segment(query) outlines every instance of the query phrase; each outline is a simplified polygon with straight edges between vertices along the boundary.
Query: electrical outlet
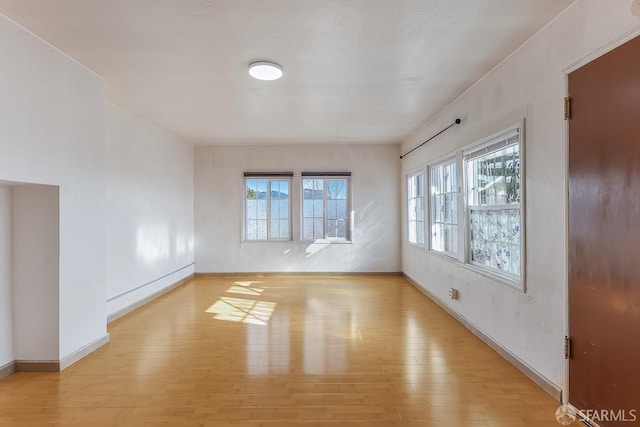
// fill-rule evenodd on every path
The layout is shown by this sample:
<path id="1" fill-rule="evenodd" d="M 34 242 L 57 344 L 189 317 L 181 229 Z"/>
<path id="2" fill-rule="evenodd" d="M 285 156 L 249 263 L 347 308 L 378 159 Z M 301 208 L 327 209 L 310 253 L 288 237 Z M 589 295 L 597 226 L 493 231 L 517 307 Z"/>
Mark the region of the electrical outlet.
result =
<path id="1" fill-rule="evenodd" d="M 454 288 L 450 288 L 449 291 L 449 298 L 455 300 L 456 300 L 459 298 L 459 294 L 458 290 Z"/>
<path id="2" fill-rule="evenodd" d="M 640 16 L 640 0 L 633 0 L 632 2 L 631 9 L 631 13 L 636 16 Z"/>

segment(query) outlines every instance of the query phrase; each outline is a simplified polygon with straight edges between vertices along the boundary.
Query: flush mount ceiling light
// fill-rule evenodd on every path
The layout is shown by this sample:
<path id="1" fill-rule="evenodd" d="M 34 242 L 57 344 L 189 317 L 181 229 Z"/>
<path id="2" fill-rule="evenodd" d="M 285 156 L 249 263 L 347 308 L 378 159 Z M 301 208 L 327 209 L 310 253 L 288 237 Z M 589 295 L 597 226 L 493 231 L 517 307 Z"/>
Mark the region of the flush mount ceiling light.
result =
<path id="1" fill-rule="evenodd" d="M 265 80 L 267 81 L 276 80 L 282 77 L 283 73 L 281 66 L 275 63 L 266 61 L 258 61 L 250 64 L 249 67 L 249 74 L 254 78 L 260 80 Z"/>

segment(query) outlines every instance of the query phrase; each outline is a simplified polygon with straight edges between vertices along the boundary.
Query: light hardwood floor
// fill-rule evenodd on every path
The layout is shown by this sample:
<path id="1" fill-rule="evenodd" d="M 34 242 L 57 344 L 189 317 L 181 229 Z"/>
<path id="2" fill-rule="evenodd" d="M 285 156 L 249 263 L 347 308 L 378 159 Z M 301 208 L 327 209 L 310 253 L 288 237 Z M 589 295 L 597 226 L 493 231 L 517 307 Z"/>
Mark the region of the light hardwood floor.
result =
<path id="1" fill-rule="evenodd" d="M 0 381 L 0 426 L 26 426 L 53 425 L 96 427 L 107 426 L 305 426 L 408 426 L 483 427 L 558 426 L 554 414 L 559 404 L 401 277 L 365 276 L 337 277 L 198 278 L 109 325 L 112 342 L 61 373 L 17 373 Z"/>

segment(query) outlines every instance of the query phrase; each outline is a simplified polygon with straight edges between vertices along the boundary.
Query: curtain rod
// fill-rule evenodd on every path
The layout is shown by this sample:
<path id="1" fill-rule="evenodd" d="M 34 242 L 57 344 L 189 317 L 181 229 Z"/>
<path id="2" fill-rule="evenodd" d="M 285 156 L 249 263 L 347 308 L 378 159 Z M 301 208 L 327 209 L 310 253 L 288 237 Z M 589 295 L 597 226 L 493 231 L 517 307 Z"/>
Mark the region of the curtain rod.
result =
<path id="1" fill-rule="evenodd" d="M 406 153 L 400 156 L 400 159 L 402 159 L 417 149 L 423 146 L 438 136 L 452 127 L 456 125 L 461 123 L 461 119 L 457 118 L 454 122 L 445 128 L 428 139 L 421 144 L 415 147 Z"/>

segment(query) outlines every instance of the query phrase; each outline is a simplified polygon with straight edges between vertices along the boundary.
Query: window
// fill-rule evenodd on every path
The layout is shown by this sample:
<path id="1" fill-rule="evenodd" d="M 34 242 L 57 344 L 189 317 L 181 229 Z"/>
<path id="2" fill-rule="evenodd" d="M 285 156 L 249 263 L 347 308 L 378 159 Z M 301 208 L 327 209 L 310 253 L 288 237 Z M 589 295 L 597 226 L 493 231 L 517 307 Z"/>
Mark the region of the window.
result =
<path id="1" fill-rule="evenodd" d="M 420 172 L 407 176 L 407 194 L 408 204 L 407 208 L 408 220 L 408 241 L 415 244 L 424 245 L 424 231 L 425 227 L 424 210 L 424 174 Z"/>
<path id="2" fill-rule="evenodd" d="M 303 194 L 302 219 L 302 240 L 311 241 L 318 239 L 326 239 L 332 241 L 349 241 L 349 236 L 348 198 L 349 190 L 349 178 L 344 176 L 340 177 L 334 175 L 328 176 L 311 176 L 303 172 L 302 187 Z"/>
<path id="3" fill-rule="evenodd" d="M 458 217 L 457 170 L 455 158 L 429 167 L 430 175 L 430 188 L 431 192 L 430 199 L 430 249 L 434 251 L 456 257 L 458 252 Z"/>
<path id="4" fill-rule="evenodd" d="M 290 223 L 290 195 L 291 179 L 280 175 L 272 177 L 259 177 L 254 174 L 245 174 L 245 240 L 250 241 L 277 240 L 291 240 Z"/>
<path id="5" fill-rule="evenodd" d="M 468 258 L 470 263 L 515 280 L 520 280 L 523 275 L 522 250 L 523 246 L 522 229 L 522 193 L 520 145 L 521 141 L 521 127 L 518 126 L 492 139 L 465 155 L 466 181 L 466 195 L 468 211 Z"/>

